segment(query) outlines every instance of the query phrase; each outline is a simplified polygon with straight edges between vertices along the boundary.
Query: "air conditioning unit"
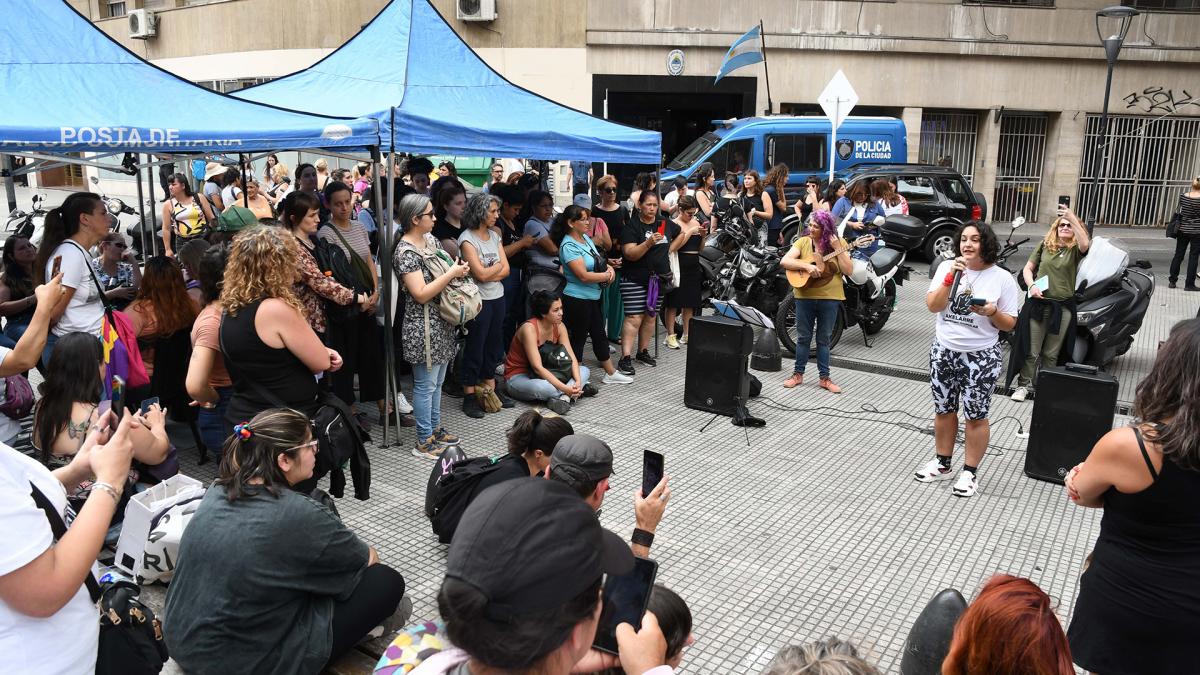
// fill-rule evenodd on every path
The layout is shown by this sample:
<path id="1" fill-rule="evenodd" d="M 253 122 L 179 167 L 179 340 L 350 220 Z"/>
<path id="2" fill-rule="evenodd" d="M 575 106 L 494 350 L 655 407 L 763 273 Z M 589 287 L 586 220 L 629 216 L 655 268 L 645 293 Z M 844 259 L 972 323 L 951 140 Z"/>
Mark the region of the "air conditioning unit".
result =
<path id="1" fill-rule="evenodd" d="M 481 22 L 487 22 L 494 21 L 497 17 L 496 4 L 496 0 L 456 0 L 457 18 L 462 21 Z"/>
<path id="2" fill-rule="evenodd" d="M 158 21 L 158 16 L 152 11 L 141 9 L 136 9 L 128 12 L 128 18 L 130 37 L 134 39 L 148 39 L 156 36 Z"/>

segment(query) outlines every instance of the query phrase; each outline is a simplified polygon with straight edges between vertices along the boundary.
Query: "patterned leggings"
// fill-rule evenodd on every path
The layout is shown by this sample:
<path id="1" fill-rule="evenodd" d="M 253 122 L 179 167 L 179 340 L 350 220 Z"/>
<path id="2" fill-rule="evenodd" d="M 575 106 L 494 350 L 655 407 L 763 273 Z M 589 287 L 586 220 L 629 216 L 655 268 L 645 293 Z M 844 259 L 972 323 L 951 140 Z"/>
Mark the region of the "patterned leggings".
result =
<path id="1" fill-rule="evenodd" d="M 944 347 L 935 339 L 929 349 L 930 369 L 930 383 L 936 414 L 945 414 L 958 412 L 960 398 L 967 420 L 982 420 L 987 418 L 990 406 L 992 392 L 1000 374 L 1003 360 L 999 343 L 989 348 L 972 352 L 959 352 Z"/>

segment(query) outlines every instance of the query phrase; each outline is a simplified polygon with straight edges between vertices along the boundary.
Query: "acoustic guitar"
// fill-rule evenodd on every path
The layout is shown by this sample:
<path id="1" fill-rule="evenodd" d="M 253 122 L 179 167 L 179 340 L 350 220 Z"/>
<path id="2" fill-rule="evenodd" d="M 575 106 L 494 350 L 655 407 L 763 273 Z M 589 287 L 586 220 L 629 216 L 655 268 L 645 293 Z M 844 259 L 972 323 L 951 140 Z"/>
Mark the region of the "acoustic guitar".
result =
<path id="1" fill-rule="evenodd" d="M 860 238 L 825 255 L 821 259 L 822 263 L 827 262 L 839 255 L 854 248 L 861 248 L 867 246 L 873 241 L 873 237 L 867 236 Z M 811 273 L 798 270 L 785 270 L 786 277 L 790 285 L 794 288 L 802 288 L 806 286 L 811 276 Z"/>

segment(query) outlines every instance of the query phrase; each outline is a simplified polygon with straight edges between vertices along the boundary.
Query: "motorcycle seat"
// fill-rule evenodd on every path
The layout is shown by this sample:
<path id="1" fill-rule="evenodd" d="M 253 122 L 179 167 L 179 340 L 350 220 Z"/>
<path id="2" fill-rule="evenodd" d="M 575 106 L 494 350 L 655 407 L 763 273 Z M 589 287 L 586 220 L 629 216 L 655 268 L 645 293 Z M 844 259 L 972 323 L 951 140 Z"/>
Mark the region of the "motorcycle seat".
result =
<path id="1" fill-rule="evenodd" d="M 881 248 L 871 255 L 870 260 L 876 275 L 881 276 L 885 276 L 895 268 L 900 262 L 903 257 L 903 253 L 894 249 L 886 248 Z"/>

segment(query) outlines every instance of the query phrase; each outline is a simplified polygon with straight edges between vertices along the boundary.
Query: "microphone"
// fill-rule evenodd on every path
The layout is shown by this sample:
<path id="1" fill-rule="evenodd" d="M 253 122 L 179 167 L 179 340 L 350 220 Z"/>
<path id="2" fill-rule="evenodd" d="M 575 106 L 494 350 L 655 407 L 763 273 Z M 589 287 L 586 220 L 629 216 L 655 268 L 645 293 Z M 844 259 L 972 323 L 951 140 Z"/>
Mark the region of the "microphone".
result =
<path id="1" fill-rule="evenodd" d="M 950 292 L 948 297 L 952 300 L 957 296 L 957 290 L 962 274 L 962 270 L 956 270 L 954 273 L 954 277 L 953 282 L 951 286 Z M 955 259 L 951 258 L 952 262 Z"/>

